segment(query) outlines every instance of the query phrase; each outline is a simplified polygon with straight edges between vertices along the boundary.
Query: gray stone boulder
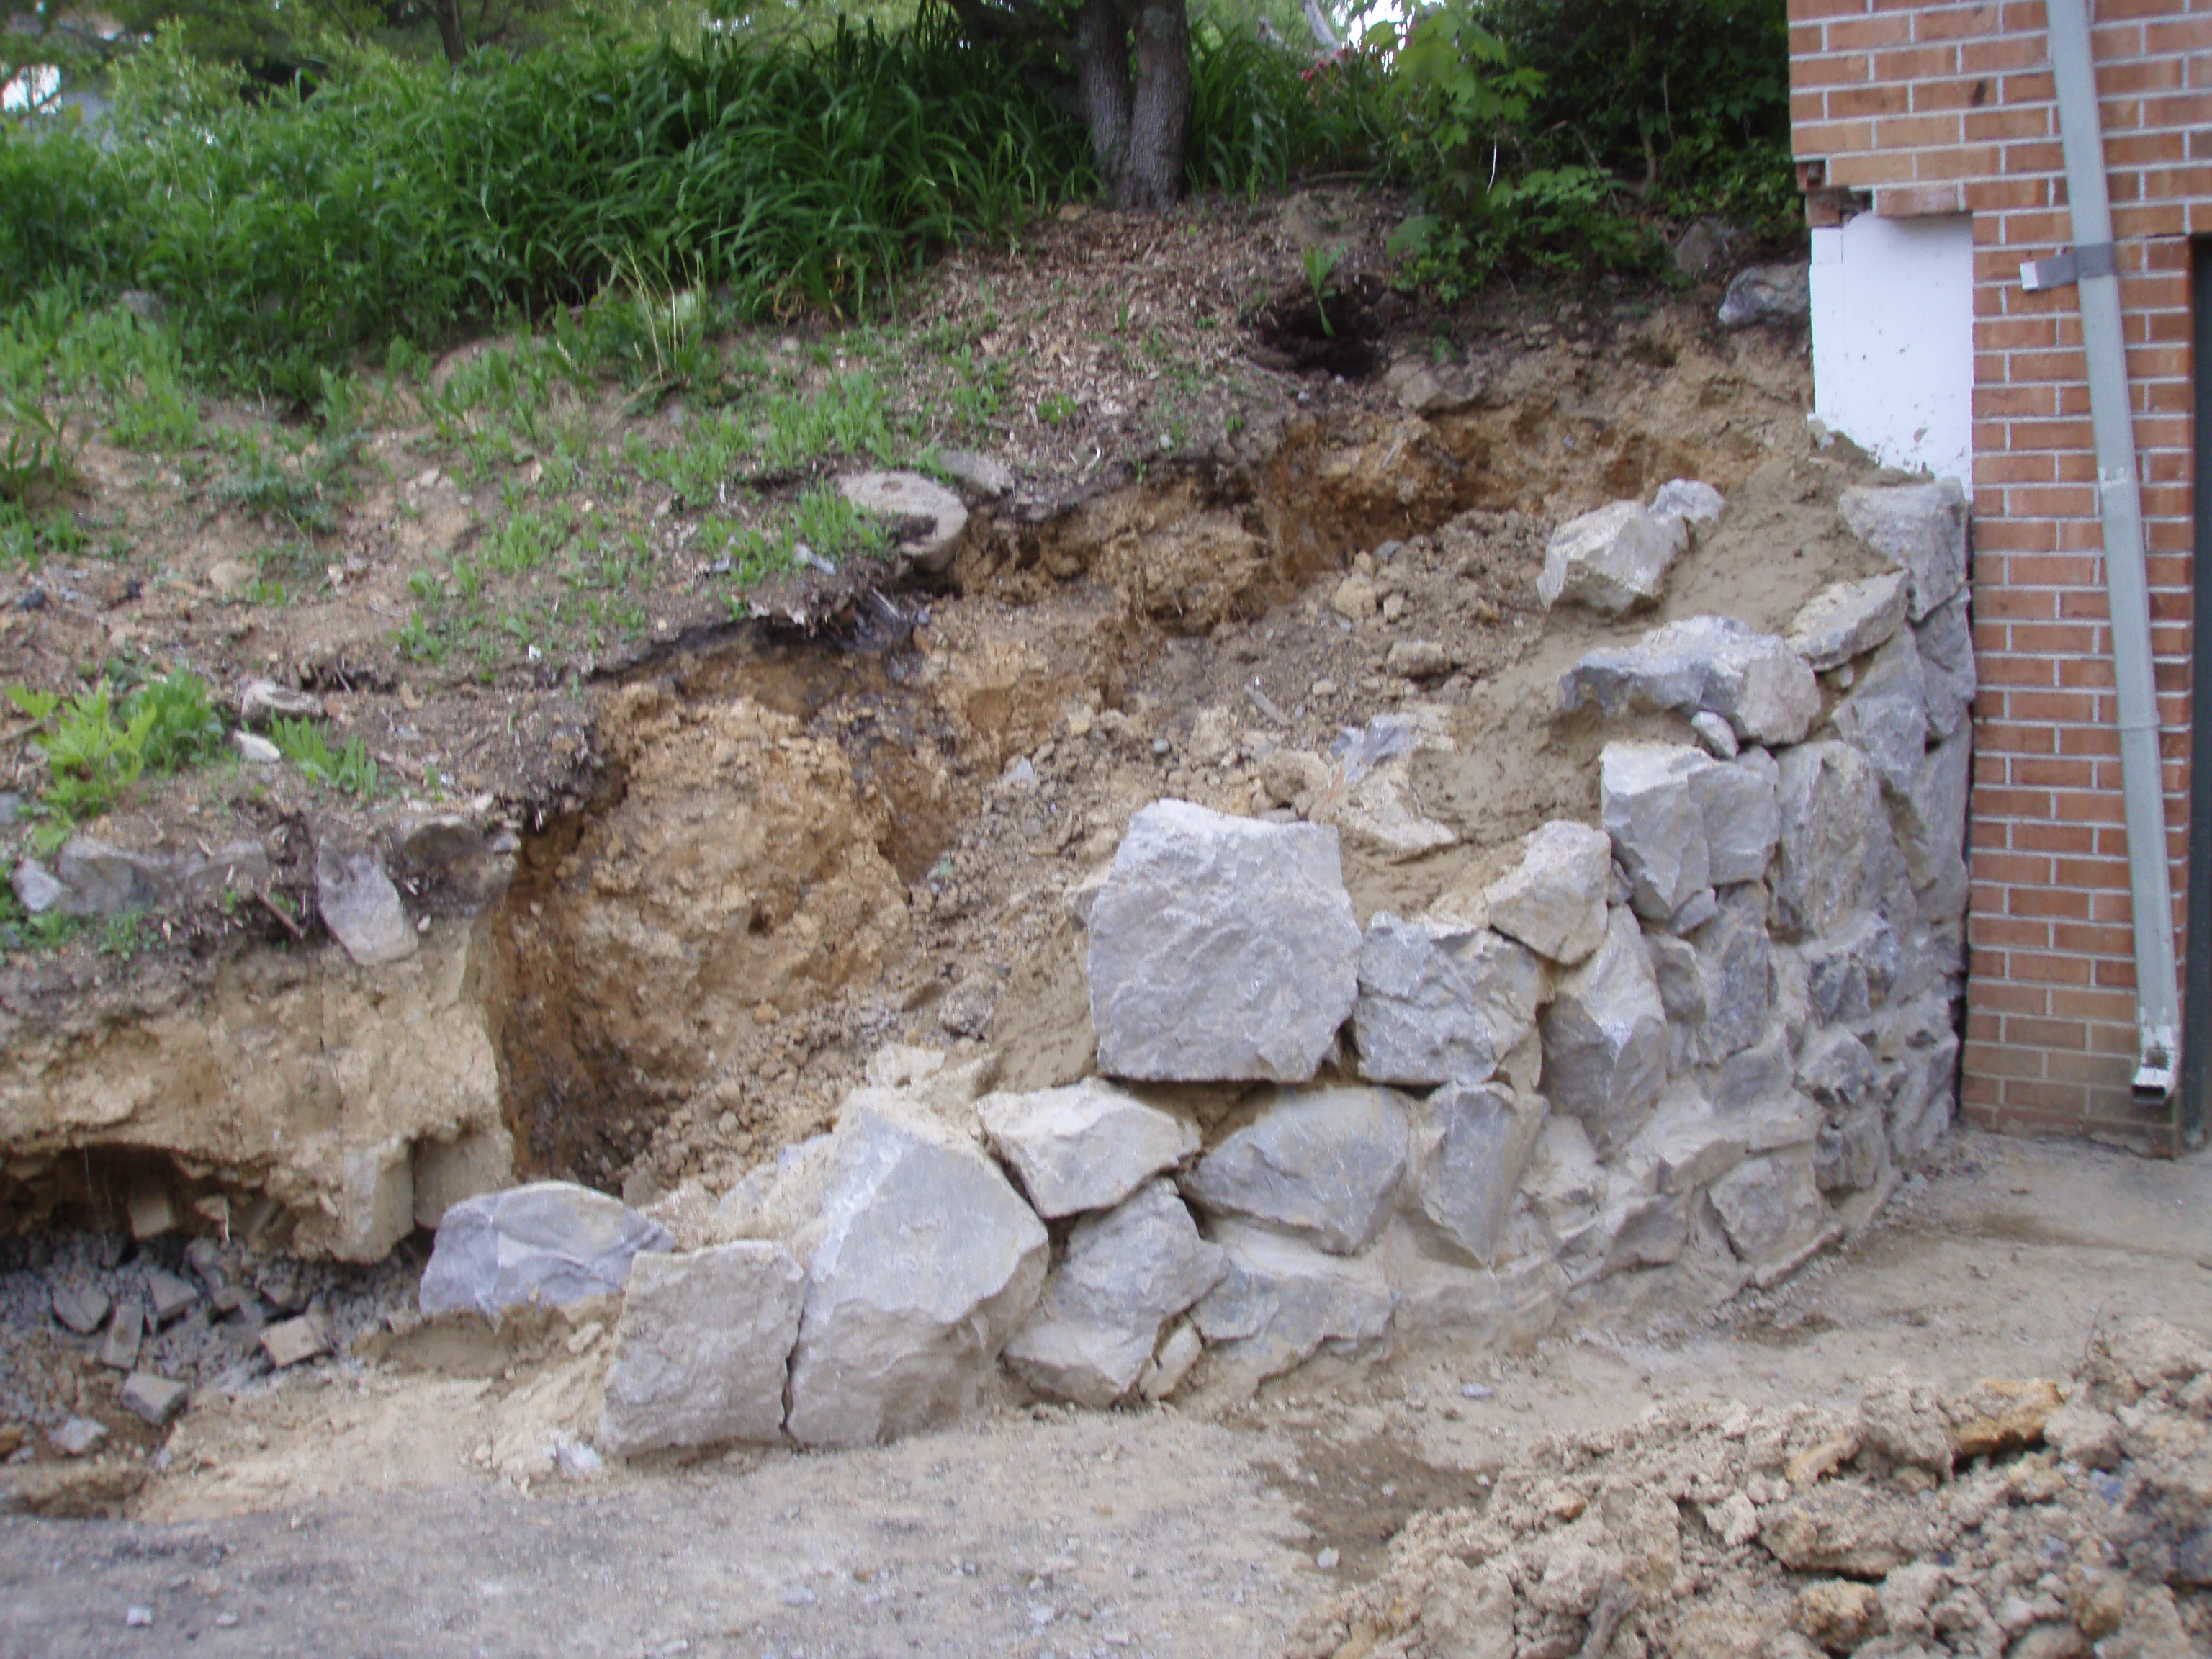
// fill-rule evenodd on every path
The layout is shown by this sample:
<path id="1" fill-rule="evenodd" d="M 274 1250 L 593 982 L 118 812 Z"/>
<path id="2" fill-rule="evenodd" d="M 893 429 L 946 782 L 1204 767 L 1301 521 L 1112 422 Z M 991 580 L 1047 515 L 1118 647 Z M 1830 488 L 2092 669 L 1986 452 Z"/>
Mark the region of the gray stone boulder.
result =
<path id="1" fill-rule="evenodd" d="M 1032 1207 L 1046 1218 L 1112 1208 L 1163 1170 L 1170 1170 L 1199 1151 L 1200 1137 L 1194 1124 L 1156 1109 L 1101 1079 L 1087 1079 L 1071 1086 L 1022 1093 L 994 1093 L 979 1102 L 980 1119 L 994 1151 L 1015 1173 Z"/>
<path id="2" fill-rule="evenodd" d="M 1527 838 L 1521 863 L 1485 890 L 1491 926 L 1545 957 L 1569 967 L 1579 963 L 1596 950 L 1604 935 L 1613 848 L 1605 832 L 1570 821 L 1547 822 Z"/>
<path id="3" fill-rule="evenodd" d="M 1650 632 L 1632 647 L 1601 648 L 1586 653 L 1561 680 L 1560 705 L 1569 712 L 1591 703 L 1609 715 L 1627 712 L 1674 712 L 1688 718 L 1708 712 L 1726 719 L 1741 742 L 1791 744 L 1802 738 L 1820 710 L 1819 687 L 1809 667 L 1779 636 L 1761 634 L 1736 618 L 1702 616 L 1676 621 Z"/>
<path id="4" fill-rule="evenodd" d="M 1899 1057 L 1902 1079 L 1887 1109 L 1887 1131 L 1893 1158 L 1901 1164 L 1918 1161 L 1933 1150 L 1949 1125 L 1954 1107 L 1960 1042 L 1955 1034 L 1947 1029 L 1933 1033 L 1928 1041 L 1906 1047 Z"/>
<path id="5" fill-rule="evenodd" d="M 1703 811 L 1709 875 L 1716 889 L 1759 880 L 1764 877 L 1778 842 L 1781 823 L 1774 769 L 1762 750 L 1752 750 L 1741 763 L 1717 763 L 1694 771 L 1692 781 Z"/>
<path id="6" fill-rule="evenodd" d="M 1766 894 L 1760 886 L 1746 885 L 1722 889 L 1717 915 L 1688 937 L 1697 953 L 1696 971 L 1704 1018 L 1698 1047 L 1708 1060 L 1719 1060 L 1753 1045 L 1765 1028 L 1771 1006 L 1770 960 L 1771 941 L 1765 921 Z"/>
<path id="7" fill-rule="evenodd" d="M 1928 733 L 1926 686 L 1920 658 L 1911 631 L 1903 629 L 1880 647 L 1831 718 L 1838 737 L 1861 750 L 1872 762 L 1887 793 L 1893 799 L 1909 792 L 1925 750 Z"/>
<path id="8" fill-rule="evenodd" d="M 1406 921 L 1382 911 L 1371 920 L 1361 950 L 1353 1024 L 1361 1076 L 1375 1082 L 1424 1086 L 1450 1081 L 1480 1082 L 1494 1072 L 1500 1060 L 1529 1034 L 1544 988 L 1542 968 L 1526 948 L 1494 931 L 1443 922 Z"/>
<path id="9" fill-rule="evenodd" d="M 1798 262 L 1747 267 L 1731 279 L 1717 313 L 1717 319 L 1723 329 L 1738 329 L 1760 323 L 1802 319 L 1810 315 L 1809 262 Z"/>
<path id="10" fill-rule="evenodd" d="M 1688 533 L 1682 518 L 1674 515 L 1654 516 L 1636 501 L 1624 500 L 1560 525 L 1548 542 L 1537 591 L 1547 610 L 1563 603 L 1576 604 L 1614 617 L 1655 602 L 1662 591 L 1668 569 L 1688 546 Z"/>
<path id="11" fill-rule="evenodd" d="M 1822 1024 L 1863 1024 L 1884 1001 L 1902 965 L 1902 948 L 1887 922 L 1873 912 L 1859 912 L 1848 918 L 1827 933 L 1806 942 L 1798 951 L 1807 970 L 1807 987 L 1813 1019 Z"/>
<path id="12" fill-rule="evenodd" d="M 1601 1155 L 1633 1136 L 1656 1102 L 1666 1075 L 1670 1054 L 1666 1015 L 1642 936 L 1632 913 L 1621 906 L 1612 912 L 1604 941 L 1591 958 L 1561 981 L 1542 1017 L 1546 1089 L 1554 1109 L 1579 1119 Z"/>
<path id="13" fill-rule="evenodd" d="M 609 1455 L 629 1456 L 659 1449 L 740 1441 L 775 1443 L 781 1440 L 788 1358 L 798 1335 L 806 1277 L 796 1260 L 779 1243 L 744 1241 L 677 1254 L 643 1253 L 633 1261 L 625 1289 L 596 1443 Z"/>
<path id="14" fill-rule="evenodd" d="M 1226 816 L 1187 802 L 1164 799 L 1136 813 L 1088 918 L 1088 975 L 1099 1070 L 1109 1075 L 1153 1080 L 1304 1080 L 1313 1076 L 1354 1005 L 1361 935 L 1343 882 L 1337 832 L 1320 826 L 1271 824 Z"/>
<path id="15" fill-rule="evenodd" d="M 1923 672 L 1929 726 L 1936 738 L 1948 738 L 1967 726 L 1978 681 L 1968 613 L 1969 594 L 1964 590 L 1929 613 L 1915 630 Z"/>
<path id="16" fill-rule="evenodd" d="M 1850 745 L 1832 740 L 1804 744 L 1785 752 L 1779 760 L 1780 837 L 1775 862 L 1774 890 L 1776 929 L 1784 938 L 1801 938 L 1826 933 L 1851 911 L 1869 908 L 1887 882 L 1896 854 L 1882 804 L 1879 774 L 1863 753 Z"/>
<path id="17" fill-rule="evenodd" d="M 1541 1101 L 1524 1101 L 1500 1085 L 1449 1085 L 1438 1089 L 1413 1108 L 1411 1196 L 1419 1214 L 1456 1249 L 1486 1267 L 1496 1265 L 1503 1252 L 1507 1219 L 1521 1176 L 1545 1121 Z"/>
<path id="18" fill-rule="evenodd" d="M 1916 623 L 1964 588 L 1966 580 L 1968 506 L 1959 482 L 1948 478 L 1925 484 L 1856 487 L 1844 490 L 1838 505 L 1845 525 L 1863 544 L 1908 575 L 1911 586 L 1908 614 Z"/>
<path id="19" fill-rule="evenodd" d="M 809 1446 L 861 1446 L 946 1424 L 973 1411 L 988 1389 L 1000 1350 L 1036 1304 L 1046 1274 L 1048 1243 L 1043 1225 L 991 1160 L 969 1141 L 933 1123 L 896 1117 L 873 1106 L 848 1103 L 831 1138 L 820 1181 L 821 1208 L 788 1242 L 809 1276 L 805 1306 L 790 1370 L 787 1428 L 793 1439 Z"/>
<path id="20" fill-rule="evenodd" d="M 1636 918 L 1626 907 L 1615 907 L 1596 954 L 1560 982 L 1544 1013 L 1544 1089 L 1554 1109 L 1581 1119 L 1600 1155 L 1607 1155 L 1643 1127 L 1668 1071 L 1666 1012 Z"/>
<path id="21" fill-rule="evenodd" d="M 1381 1088 L 1340 1086 L 1276 1094 L 1263 1103 L 1255 1121 L 1229 1135 L 1183 1179 L 1186 1195 L 1210 1213 L 1247 1217 L 1310 1234 L 1333 1255 L 1355 1255 L 1371 1243 L 1387 1218 L 1405 1172 L 1408 1151 L 1407 1106 L 1402 1097 Z"/>
<path id="22" fill-rule="evenodd" d="M 68 890 L 36 860 L 24 859 L 16 866 L 10 882 L 19 902 L 28 915 L 39 916 L 56 908 L 68 896 Z"/>
<path id="23" fill-rule="evenodd" d="M 1716 521 L 1725 507 L 1725 499 L 1718 489 L 1703 481 L 1677 477 L 1661 486 L 1654 497 L 1649 512 L 1656 519 L 1676 518 L 1693 526 Z"/>
<path id="24" fill-rule="evenodd" d="M 1606 744 L 1599 760 L 1602 821 L 1631 886 L 1630 902 L 1638 915 L 1661 922 L 1678 913 L 1694 896 L 1711 887 L 1705 809 L 1696 775 L 1719 764 L 1696 746 L 1619 741 Z"/>
<path id="25" fill-rule="evenodd" d="M 1228 1272 L 1194 1310 L 1194 1322 L 1212 1348 L 1214 1363 L 1247 1387 L 1297 1367 L 1328 1344 L 1349 1353 L 1379 1340 L 1387 1332 L 1396 1299 L 1379 1264 L 1371 1258 L 1348 1260 L 1324 1254 L 1305 1242 L 1248 1224 L 1224 1220 L 1213 1224 L 1213 1237 L 1228 1255 Z"/>
<path id="26" fill-rule="evenodd" d="M 908 471 L 873 471 L 840 477 L 836 484 L 842 497 L 854 507 L 893 520 L 893 544 L 905 559 L 927 572 L 939 573 L 950 565 L 967 527 L 968 514 L 957 495 L 921 475 Z"/>
<path id="27" fill-rule="evenodd" d="M 1730 1247 L 1762 1286 L 1776 1282 L 1841 1231 L 1830 1219 L 1817 1184 L 1814 1147 L 1808 1144 L 1752 1158 L 1713 1183 L 1707 1192 Z"/>
<path id="28" fill-rule="evenodd" d="M 1710 1184 L 1741 1164 L 1747 1151 L 1749 1139 L 1742 1121 L 1722 1118 L 1702 1093 L 1685 1082 L 1669 1087 L 1650 1120 L 1626 1148 L 1622 1165 L 1631 1171 L 1648 1170 L 1658 1193 L 1668 1195 L 1686 1194 Z"/>
<path id="29" fill-rule="evenodd" d="M 1818 591 L 1799 611 L 1786 632 L 1786 641 L 1817 673 L 1833 669 L 1886 643 L 1905 623 L 1910 596 L 1910 580 L 1902 572 L 1878 575 L 1861 580 L 1833 583 Z"/>
<path id="30" fill-rule="evenodd" d="M 1972 784 L 1972 733 L 1962 730 L 1924 754 L 1892 807 L 1892 818 L 1908 874 L 1921 901 L 1923 917 L 1932 921 L 1962 915 L 1968 895 L 1965 844 L 1968 800 Z"/>
<path id="31" fill-rule="evenodd" d="M 317 907 L 328 930 L 356 963 L 364 968 L 377 968 L 404 960 L 416 952 L 417 939 L 397 890 L 374 852 L 325 839 L 316 848 Z"/>
<path id="32" fill-rule="evenodd" d="M 425 1316 L 471 1310 L 495 1322 L 509 1308 L 538 1304 L 557 1305 L 623 1290 L 634 1258 L 641 1251 L 669 1251 L 675 1246 L 672 1235 L 617 1200 L 570 1182 L 546 1181 L 471 1197 L 449 1206 L 437 1228 L 433 1251 L 419 1286 L 419 1305 Z"/>
<path id="33" fill-rule="evenodd" d="M 58 853 L 51 874 L 29 860 L 18 868 L 15 886 L 27 911 L 40 915 L 50 909 L 65 916 L 88 918 L 163 909 L 217 898 L 227 888 L 245 893 L 266 884 L 271 869 L 265 848 L 258 839 L 240 839 L 209 852 L 149 853 L 123 849 L 91 836 L 72 835 Z"/>
<path id="34" fill-rule="evenodd" d="M 1100 1409 L 1128 1395 L 1154 1353 L 1161 1327 L 1212 1289 L 1228 1270 L 1226 1255 L 1202 1237 L 1170 1182 L 1156 1178 L 1113 1210 L 1079 1221 L 1036 1310 L 1004 1350 L 1006 1364 L 1042 1393 Z"/>

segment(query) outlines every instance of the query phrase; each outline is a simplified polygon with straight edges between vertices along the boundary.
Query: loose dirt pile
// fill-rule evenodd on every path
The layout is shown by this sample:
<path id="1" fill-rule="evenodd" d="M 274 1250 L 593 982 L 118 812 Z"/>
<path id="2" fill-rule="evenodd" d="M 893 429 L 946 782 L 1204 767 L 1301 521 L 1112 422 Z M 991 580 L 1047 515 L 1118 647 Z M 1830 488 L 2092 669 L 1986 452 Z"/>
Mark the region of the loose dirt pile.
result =
<path id="1" fill-rule="evenodd" d="M 1483 1504 L 1419 1514 L 1394 1540 L 1377 1579 L 1318 1607 L 1291 1651 L 1309 1656 L 1635 1654 L 1777 1656 L 1818 1650 L 1895 1659 L 1947 1652 L 2029 1656 L 2182 1655 L 2212 1644 L 2212 1352 L 2163 1321 L 2144 1321 L 2098 1334 L 2073 1378 L 1993 1381 L 1948 1394 L 1895 1375 L 1869 1385 L 1856 1412 L 1698 1404 L 1653 1408 L 1628 1425 L 1547 1439 L 1498 1475 Z"/>

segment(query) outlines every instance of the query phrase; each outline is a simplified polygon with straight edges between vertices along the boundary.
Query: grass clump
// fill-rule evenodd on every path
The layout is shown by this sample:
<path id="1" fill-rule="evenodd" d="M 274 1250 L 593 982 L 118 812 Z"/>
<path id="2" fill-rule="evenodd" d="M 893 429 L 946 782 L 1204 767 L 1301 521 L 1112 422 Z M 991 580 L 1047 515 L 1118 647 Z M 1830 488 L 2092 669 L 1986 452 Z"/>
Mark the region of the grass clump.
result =
<path id="1" fill-rule="evenodd" d="M 366 800 L 378 793 L 380 781 L 378 763 L 368 754 L 363 739 L 356 733 L 334 750 L 320 722 L 280 717 L 272 721 L 269 736 L 281 756 L 313 781 Z"/>

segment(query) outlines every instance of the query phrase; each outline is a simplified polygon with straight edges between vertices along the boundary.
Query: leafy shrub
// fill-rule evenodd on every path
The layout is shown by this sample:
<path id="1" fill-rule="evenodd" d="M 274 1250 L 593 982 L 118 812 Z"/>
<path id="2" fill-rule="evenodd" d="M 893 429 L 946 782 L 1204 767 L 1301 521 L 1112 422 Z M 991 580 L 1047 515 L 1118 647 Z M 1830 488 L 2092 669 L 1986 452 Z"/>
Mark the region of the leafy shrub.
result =
<path id="1" fill-rule="evenodd" d="M 1583 164 L 1601 168 L 1624 185 L 1639 207 L 1674 221 L 1717 212 L 1760 233 L 1791 233 L 1800 212 L 1790 163 L 1786 0 L 1589 0 L 1566 6 L 1552 0 L 1482 0 L 1482 19 L 1517 62 L 1539 73 L 1526 123 L 1537 165 Z"/>
<path id="2" fill-rule="evenodd" d="M 65 701 L 55 693 L 9 688 L 9 701 L 39 724 L 31 741 L 46 761 L 50 779 L 40 803 L 63 835 L 72 822 L 97 815 L 143 775 L 167 775 L 198 763 L 222 750 L 225 723 L 208 702 L 206 684 L 190 672 L 179 671 L 116 696 L 115 685 L 104 676 L 92 688 Z"/>
<path id="3" fill-rule="evenodd" d="M 1249 195 L 1283 190 L 1302 174 L 1324 169 L 1366 168 L 1382 153 L 1388 122 L 1383 99 L 1385 75 L 1377 56 L 1353 50 L 1318 63 L 1261 40 L 1247 27 L 1206 20 L 1193 24 L 1192 99 L 1185 175 L 1192 188 Z"/>

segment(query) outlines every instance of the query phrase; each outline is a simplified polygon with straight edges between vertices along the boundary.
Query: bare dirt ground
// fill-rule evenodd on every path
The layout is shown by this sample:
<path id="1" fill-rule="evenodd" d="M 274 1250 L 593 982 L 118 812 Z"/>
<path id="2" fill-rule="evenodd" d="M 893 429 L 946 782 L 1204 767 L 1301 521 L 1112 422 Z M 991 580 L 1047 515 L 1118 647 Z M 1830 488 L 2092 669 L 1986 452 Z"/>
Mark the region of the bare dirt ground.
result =
<path id="1" fill-rule="evenodd" d="M 465 1469 L 450 1451 L 489 1432 L 480 1404 L 421 1392 L 389 1397 L 381 1480 L 349 1458 L 347 1427 L 375 1414 L 365 1378 L 303 1378 L 282 1391 L 287 1407 L 199 1430 L 215 1466 L 163 1481 L 157 1522 L 0 1522 L 0 1652 L 13 1654 L 652 1655 L 1115 1654 L 1265 1656 L 1283 1653 L 1315 1604 L 1379 1571 L 1388 1541 L 1419 1514 L 1474 1504 L 1545 1437 L 1631 1423 L 1654 1407 L 1700 1401 L 1850 1408 L 1865 1385 L 1895 1370 L 1940 1388 L 2073 1373 L 2095 1331 L 2151 1315 L 2203 1332 L 2212 1297 L 2212 1166 L 2203 1156 L 2160 1164 L 2087 1147 L 2007 1141 L 1971 1133 L 1862 1240 L 1774 1291 L 1710 1315 L 1649 1308 L 1589 1325 L 1504 1361 L 1433 1350 L 1340 1375 L 1306 1374 L 1251 1407 L 1207 1422 L 1174 1410 L 1100 1413 L 1012 1408 L 976 1426 L 866 1452 L 806 1456 L 744 1454 L 685 1467 L 520 1482 Z M 286 1491 L 229 1459 L 242 1437 L 258 1438 L 294 1477 Z"/>

